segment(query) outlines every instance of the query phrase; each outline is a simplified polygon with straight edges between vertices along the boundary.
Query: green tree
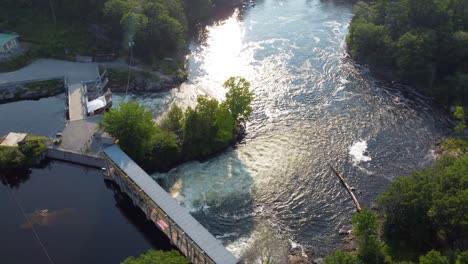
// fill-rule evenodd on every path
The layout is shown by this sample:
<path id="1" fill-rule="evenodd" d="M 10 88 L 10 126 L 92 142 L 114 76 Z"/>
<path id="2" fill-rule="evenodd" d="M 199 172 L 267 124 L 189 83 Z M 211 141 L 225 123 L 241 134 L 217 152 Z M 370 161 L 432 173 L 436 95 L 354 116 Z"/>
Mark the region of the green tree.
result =
<path id="1" fill-rule="evenodd" d="M 177 264 L 190 264 L 190 262 L 183 256 L 178 252 L 174 250 L 170 251 L 162 251 L 150 250 L 145 254 L 141 254 L 139 258 L 131 257 L 124 260 L 121 264 Z"/>
<path id="2" fill-rule="evenodd" d="M 46 144 L 47 138 L 44 137 L 28 135 L 25 139 L 23 144 L 19 146 L 19 150 L 24 154 L 25 158 L 25 165 L 27 166 L 31 166 L 37 164 L 41 159 L 45 152 L 46 152 L 47 148 Z"/>
<path id="3" fill-rule="evenodd" d="M 198 103 L 194 110 L 190 108 L 187 109 L 185 113 L 185 121 L 183 129 L 183 150 L 188 157 L 198 159 L 202 159 L 207 157 L 217 150 L 218 145 L 216 140 L 218 131 L 216 124 L 217 119 L 216 115 L 218 108 L 218 101 L 214 99 L 211 99 L 206 96 L 200 96 L 196 99 Z"/>
<path id="4" fill-rule="evenodd" d="M 156 128 L 156 132 L 152 139 L 152 148 L 150 152 L 147 156 L 145 160 L 145 168 L 152 170 L 162 170 L 166 171 L 170 169 L 180 160 L 181 154 L 181 149 L 179 145 L 179 140 L 177 135 L 173 132 L 161 129 L 158 125 Z"/>
<path id="5" fill-rule="evenodd" d="M 463 251 L 465 252 L 460 253 L 457 257 L 455 264 L 468 264 L 468 251 Z"/>
<path id="6" fill-rule="evenodd" d="M 426 84 L 432 81 L 431 76 L 434 65 L 433 64 L 433 54 L 435 46 L 435 40 L 433 35 L 427 32 L 423 33 L 419 33 L 407 32 L 398 39 L 397 46 L 396 61 L 401 73 L 409 78 L 423 82 Z"/>
<path id="7" fill-rule="evenodd" d="M 122 16 L 138 8 L 138 2 L 134 0 L 107 0 L 105 4 L 104 10 L 103 10 L 106 15 L 111 16 L 118 20 L 119 21 L 121 20 Z"/>
<path id="8" fill-rule="evenodd" d="M 351 55 L 358 60 L 376 67 L 403 81 L 423 87 L 440 101 L 446 103 L 461 102 L 466 103 L 468 99 L 468 77 L 464 78 L 468 64 L 468 14 L 466 0 L 371 0 L 368 4 L 360 2 L 355 5 L 354 12 L 346 42 Z"/>
<path id="9" fill-rule="evenodd" d="M 225 81 L 224 86 L 228 91 L 226 94 L 226 98 L 225 102 L 227 107 L 231 114 L 233 120 L 238 123 L 241 121 L 248 121 L 251 114 L 253 110 L 252 109 L 251 104 L 253 100 L 253 93 L 250 89 L 250 83 L 245 79 L 241 77 L 232 77 Z"/>
<path id="10" fill-rule="evenodd" d="M 459 124 L 455 127 L 455 131 L 459 133 L 463 133 L 466 127 L 465 114 L 464 108 L 461 106 L 457 106 L 455 111 L 454 114 L 455 117 L 460 120 Z"/>
<path id="11" fill-rule="evenodd" d="M 167 113 L 161 120 L 160 124 L 161 128 L 165 130 L 175 132 L 173 133 L 179 134 L 182 130 L 183 121 L 184 115 L 182 110 L 177 104 L 173 104 L 170 109 Z"/>
<path id="12" fill-rule="evenodd" d="M 353 216 L 352 221 L 354 229 L 353 233 L 359 238 L 367 239 L 373 237 L 377 237 L 379 230 L 379 225 L 378 220 L 376 214 L 372 211 L 366 208 L 364 208 L 361 212 Z"/>
<path id="13" fill-rule="evenodd" d="M 353 255 L 349 253 L 343 253 L 342 251 L 338 250 L 332 255 L 328 256 L 324 259 L 324 264 L 364 264 L 360 259 Z"/>
<path id="14" fill-rule="evenodd" d="M 129 12 L 125 14 L 121 17 L 120 23 L 125 26 L 126 31 L 130 34 L 137 34 L 139 33 L 148 25 L 149 21 L 148 17 L 143 14 L 141 14 L 134 12 Z"/>
<path id="15" fill-rule="evenodd" d="M 0 146 L 0 170 L 4 171 L 6 170 L 20 168 L 24 166 L 26 158 L 24 154 L 16 147 L 2 146 Z"/>
<path id="16" fill-rule="evenodd" d="M 225 102 L 224 102 L 219 105 L 219 106 L 216 113 L 216 125 L 218 129 L 217 134 L 217 139 L 221 144 L 225 144 L 230 143 L 233 139 L 234 132 L 235 126 L 235 121 L 232 116 Z"/>
<path id="17" fill-rule="evenodd" d="M 390 257 L 387 252 L 387 246 L 380 239 L 378 235 L 379 233 L 379 223 L 376 214 L 370 210 L 365 208 L 359 213 L 354 215 L 352 221 L 354 229 L 354 233 L 358 239 L 359 242 L 358 257 L 363 263 L 370 264 L 374 263 L 376 264 L 391 263 Z"/>
<path id="18" fill-rule="evenodd" d="M 119 106 L 104 114 L 101 124 L 109 134 L 118 139 L 120 147 L 132 158 L 138 161 L 142 161 L 144 156 L 151 150 L 151 142 L 156 130 L 153 120 L 153 114 L 142 106 L 135 102 L 122 102 Z"/>
<path id="19" fill-rule="evenodd" d="M 439 160 L 432 168 L 413 173 L 409 176 L 397 178 L 391 185 L 389 190 L 379 196 L 377 200 L 379 209 L 384 217 L 383 229 L 386 239 L 398 250 L 407 250 L 421 254 L 431 249 L 442 249 L 449 248 L 456 249 L 468 239 L 468 221 L 466 221 L 468 213 L 468 154 L 457 159 L 453 157 L 445 157 Z"/>
<path id="20" fill-rule="evenodd" d="M 420 264 L 448 264 L 450 263 L 447 257 L 441 255 L 441 253 L 437 251 L 433 250 L 429 252 L 426 255 L 420 256 L 419 261 Z"/>

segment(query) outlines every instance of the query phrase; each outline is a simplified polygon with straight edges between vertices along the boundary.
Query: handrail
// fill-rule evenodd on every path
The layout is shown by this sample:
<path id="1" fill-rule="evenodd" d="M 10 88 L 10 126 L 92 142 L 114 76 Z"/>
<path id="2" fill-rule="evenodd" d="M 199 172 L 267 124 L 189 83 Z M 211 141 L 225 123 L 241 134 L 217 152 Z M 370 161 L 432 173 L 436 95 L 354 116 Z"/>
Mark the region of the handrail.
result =
<path id="1" fill-rule="evenodd" d="M 163 213 L 162 215 L 166 217 L 169 222 L 169 227 L 171 227 L 171 224 L 175 227 L 183 231 L 177 224 L 177 223 L 172 220 L 162 208 L 158 205 L 144 192 L 140 191 L 141 190 L 138 186 L 125 172 L 120 169 L 118 165 L 113 162 L 105 153 L 102 153 L 102 155 L 106 161 L 107 161 L 118 171 L 120 175 L 123 175 L 123 179 L 131 185 L 135 191 L 141 195 L 142 195 L 145 200 L 151 205 Z M 197 244 L 189 235 L 184 232 L 184 236 L 189 239 L 192 246 L 192 248 L 194 244 L 198 249 L 198 251 L 202 253 L 204 255 L 202 255 L 205 260 L 208 259 L 210 263 L 214 263 L 214 262 Z M 172 231 L 170 231 L 170 236 L 169 238 L 172 242 Z"/>

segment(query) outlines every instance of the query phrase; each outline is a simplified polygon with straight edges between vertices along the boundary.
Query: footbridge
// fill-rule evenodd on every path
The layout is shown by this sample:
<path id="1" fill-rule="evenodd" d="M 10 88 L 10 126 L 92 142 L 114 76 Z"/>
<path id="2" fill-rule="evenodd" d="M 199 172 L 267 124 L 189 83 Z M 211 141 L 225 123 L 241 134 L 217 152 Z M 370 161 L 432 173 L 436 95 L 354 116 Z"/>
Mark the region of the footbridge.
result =
<path id="1" fill-rule="evenodd" d="M 194 264 L 235 264 L 239 262 L 234 256 L 183 207 L 174 199 L 147 174 L 117 146 L 115 145 L 103 150 L 103 155 L 107 162 L 107 166 L 108 176 L 120 186 L 121 190 L 127 194 L 133 201 L 159 229 L 163 231 L 173 244 L 177 246 L 182 253 Z"/>

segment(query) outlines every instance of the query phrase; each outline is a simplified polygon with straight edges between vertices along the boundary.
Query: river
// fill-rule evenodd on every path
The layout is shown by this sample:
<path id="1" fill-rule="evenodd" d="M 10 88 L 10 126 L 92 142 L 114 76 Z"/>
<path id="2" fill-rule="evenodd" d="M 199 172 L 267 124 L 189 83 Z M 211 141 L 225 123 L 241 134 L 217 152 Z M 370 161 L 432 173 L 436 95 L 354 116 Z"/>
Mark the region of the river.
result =
<path id="1" fill-rule="evenodd" d="M 381 81 L 372 76 L 367 68 L 356 64 L 346 55 L 345 38 L 352 13 L 351 4 L 337 1 L 315 0 L 259 0 L 254 7 L 240 11 L 203 28 L 191 45 L 189 59 L 189 81 L 178 89 L 152 96 L 127 95 L 116 100 L 137 100 L 159 116 L 173 101 L 183 106 L 194 105 L 197 95 L 204 94 L 222 100 L 225 92 L 221 83 L 230 76 L 243 76 L 250 81 L 255 95 L 254 112 L 247 127 L 248 134 L 243 143 L 204 163 L 194 162 L 185 164 L 166 174 L 155 174 L 171 194 L 189 209 L 197 219 L 239 256 L 264 236 L 264 229 L 273 234 L 279 234 L 291 244 L 311 249 L 321 257 L 342 246 L 339 229 L 350 224 L 350 219 L 355 210 L 352 200 L 329 169 L 327 163 L 333 164 L 356 190 L 357 197 L 364 206 L 372 206 L 377 195 L 386 190 L 393 179 L 429 165 L 433 162 L 435 141 L 449 130 L 448 119 L 436 109 L 428 98 L 415 92 L 412 88 Z"/>
<path id="2" fill-rule="evenodd" d="M 448 118 L 433 105 L 430 99 L 405 86 L 377 80 L 366 67 L 355 63 L 346 55 L 345 38 L 352 13 L 351 4 L 338 1 L 316 0 L 257 0 L 255 7 L 239 10 L 202 28 L 190 45 L 188 60 L 189 80 L 180 87 L 167 92 L 151 95 L 114 95 L 114 101 L 137 100 L 159 117 L 174 102 L 186 107 L 195 105 L 197 95 L 205 94 L 221 100 L 226 92 L 221 85 L 227 77 L 240 75 L 248 79 L 255 94 L 254 111 L 247 128 L 247 135 L 241 144 L 206 162 L 193 162 L 182 165 L 168 173 L 152 175 L 211 232 L 238 256 L 261 241 L 271 237 L 276 251 L 287 250 L 288 244 L 301 246 L 323 256 L 344 245 L 338 229 L 348 226 L 355 209 L 351 199 L 327 164 L 332 163 L 355 189 L 357 197 L 363 206 L 372 206 L 377 195 L 386 190 L 394 178 L 430 165 L 434 160 L 435 141 L 450 130 Z M 39 230 L 49 244 L 50 250 L 66 263 L 82 263 L 105 257 L 100 263 L 117 263 L 124 256 L 139 254 L 149 248 L 164 248 L 164 243 L 151 241 L 146 233 L 153 237 L 162 235 L 146 229 L 138 230 L 144 218 L 137 216 L 137 221 L 128 220 L 138 211 L 116 209 L 112 190 L 105 185 L 99 172 L 55 162 L 45 168 L 33 169 L 28 180 L 13 189 L 29 212 L 39 208 L 61 209 L 70 207 L 82 212 L 84 220 L 76 230 L 61 226 L 62 233 L 46 227 Z M 3 134 L 11 130 L 51 136 L 63 128 L 63 95 L 33 102 L 19 102 L 0 105 L 0 129 Z M 2 220 L 1 241 L 2 263 L 17 256 L 27 259 L 13 263 L 29 263 L 25 251 L 41 252 L 32 234 L 18 229 L 21 224 L 19 213 L 5 185 L 0 185 L 2 200 L 1 209 L 7 217 Z M 76 254 L 86 255 L 89 259 L 80 262 Z M 63 242 L 71 247 L 62 247 Z"/>

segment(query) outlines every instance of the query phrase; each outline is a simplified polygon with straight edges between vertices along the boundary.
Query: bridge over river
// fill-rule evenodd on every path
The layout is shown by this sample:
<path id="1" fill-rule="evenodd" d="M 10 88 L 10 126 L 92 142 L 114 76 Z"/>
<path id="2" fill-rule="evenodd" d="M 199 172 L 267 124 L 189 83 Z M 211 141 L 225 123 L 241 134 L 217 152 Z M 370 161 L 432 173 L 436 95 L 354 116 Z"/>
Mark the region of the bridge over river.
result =
<path id="1" fill-rule="evenodd" d="M 175 200 L 146 173 L 116 145 L 114 145 L 103 150 L 103 155 L 107 162 L 107 166 L 108 176 L 119 185 L 122 191 L 126 193 L 139 208 L 146 214 L 147 218 L 154 222 L 169 238 L 172 243 L 178 247 L 181 252 L 195 264 L 210 264 L 214 263 L 221 264 L 235 264 L 239 261 L 183 207 Z"/>

